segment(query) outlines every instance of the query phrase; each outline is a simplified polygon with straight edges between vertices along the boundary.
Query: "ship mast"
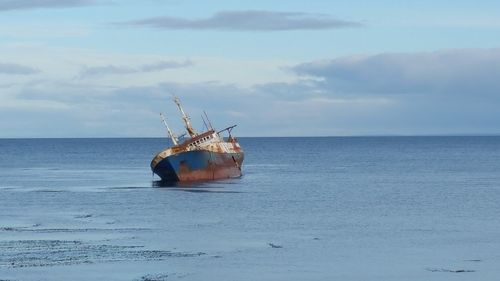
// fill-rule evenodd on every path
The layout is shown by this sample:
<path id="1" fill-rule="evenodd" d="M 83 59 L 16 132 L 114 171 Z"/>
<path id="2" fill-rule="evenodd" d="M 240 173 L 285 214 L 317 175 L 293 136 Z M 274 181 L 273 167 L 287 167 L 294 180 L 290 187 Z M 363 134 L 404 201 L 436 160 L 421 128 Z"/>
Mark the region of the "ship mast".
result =
<path id="1" fill-rule="evenodd" d="M 164 124 L 167 129 L 167 131 L 174 145 L 178 145 L 178 139 L 175 135 L 171 130 L 168 124 L 167 123 L 165 118 L 163 114 L 161 112 L 160 114 L 161 118 Z"/>
<path id="2" fill-rule="evenodd" d="M 189 134 L 192 138 L 196 136 L 197 134 L 190 122 L 190 119 L 184 111 L 178 97 L 174 97 L 174 101 L 178 107 L 182 115 L 182 118 L 185 124 L 186 129 Z"/>

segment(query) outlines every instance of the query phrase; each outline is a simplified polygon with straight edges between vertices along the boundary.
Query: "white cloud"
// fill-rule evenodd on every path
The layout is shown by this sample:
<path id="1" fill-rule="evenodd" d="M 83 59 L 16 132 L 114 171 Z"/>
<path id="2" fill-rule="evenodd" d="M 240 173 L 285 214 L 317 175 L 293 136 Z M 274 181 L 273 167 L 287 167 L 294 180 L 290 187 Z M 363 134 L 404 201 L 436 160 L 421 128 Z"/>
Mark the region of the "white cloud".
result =
<path id="1" fill-rule="evenodd" d="M 130 66 L 118 66 L 114 65 L 96 66 L 90 67 L 86 66 L 81 70 L 80 75 L 81 77 L 85 77 L 101 75 L 118 74 L 148 73 L 151 72 L 160 71 L 168 69 L 173 69 L 187 67 L 195 65 L 192 61 L 186 60 L 181 62 L 177 61 L 159 61 L 154 63 L 150 63 L 134 67 Z"/>
<path id="2" fill-rule="evenodd" d="M 65 129 L 60 132 L 52 130 L 48 136 L 144 136 L 162 136 L 164 132 L 158 117 L 159 112 L 165 112 L 178 132 L 182 129 L 177 110 L 170 100 L 170 92 L 180 96 L 195 125 L 201 128 L 201 113 L 206 110 L 215 126 L 219 128 L 238 123 L 236 135 L 258 136 L 311 135 L 335 135 L 461 133 L 490 133 L 500 131 L 499 86 L 496 78 L 497 50 L 452 50 L 429 53 L 405 54 L 386 54 L 374 56 L 347 57 L 300 64 L 293 68 L 298 74 L 282 71 L 283 65 L 291 65 L 291 62 L 234 60 L 211 58 L 189 58 L 196 63 L 190 68 L 177 68 L 160 75 L 155 72 L 127 74 L 127 80 L 118 75 L 106 75 L 84 79 L 76 79 L 82 65 L 93 65 L 97 62 L 116 66 L 127 54 L 108 54 L 77 50 L 63 55 L 63 59 L 47 62 L 34 60 L 43 72 L 38 80 L 19 81 L 13 84 L 7 79 L 0 77 L 0 85 L 4 85 L 0 98 L 4 105 L 1 115 L 0 130 L 2 136 L 18 136 L 30 131 L 34 135 L 43 135 L 48 126 Z M 158 56 L 131 55 L 136 69 L 155 61 L 183 61 L 183 59 Z M 9 126 L 7 121 L 23 123 L 23 128 Z M 464 87 L 469 84 L 475 87 Z"/>

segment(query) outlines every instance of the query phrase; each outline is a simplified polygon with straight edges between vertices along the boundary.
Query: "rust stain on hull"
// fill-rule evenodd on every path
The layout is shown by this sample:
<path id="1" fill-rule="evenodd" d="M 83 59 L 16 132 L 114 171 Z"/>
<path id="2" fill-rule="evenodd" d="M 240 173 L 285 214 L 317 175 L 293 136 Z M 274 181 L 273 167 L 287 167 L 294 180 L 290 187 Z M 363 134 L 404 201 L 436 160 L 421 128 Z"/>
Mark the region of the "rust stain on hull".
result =
<path id="1" fill-rule="evenodd" d="M 228 161 L 222 164 L 208 163 L 206 168 L 194 170 L 192 170 L 185 164 L 181 164 L 179 171 L 177 175 L 180 181 L 192 181 L 209 180 L 213 180 L 239 177 L 242 175 L 239 167 L 242 163 L 238 163 L 236 166 L 232 159 L 230 162 Z"/>

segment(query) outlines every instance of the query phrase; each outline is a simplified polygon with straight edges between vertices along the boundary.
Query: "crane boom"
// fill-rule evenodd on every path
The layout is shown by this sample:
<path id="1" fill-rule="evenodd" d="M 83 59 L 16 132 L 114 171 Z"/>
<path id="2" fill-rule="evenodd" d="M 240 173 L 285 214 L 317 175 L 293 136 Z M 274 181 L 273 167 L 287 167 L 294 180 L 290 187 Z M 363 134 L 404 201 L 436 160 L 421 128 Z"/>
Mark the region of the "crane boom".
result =
<path id="1" fill-rule="evenodd" d="M 197 134 L 190 122 L 190 118 L 189 117 L 184 111 L 180 102 L 179 98 L 174 96 L 174 101 L 178 107 L 182 115 L 182 118 L 185 124 L 185 127 L 187 131 L 192 138 L 196 136 Z"/>
<path id="2" fill-rule="evenodd" d="M 167 129 L 167 131 L 174 145 L 178 145 L 178 139 L 174 133 L 171 130 L 167 122 L 166 123 L 166 119 L 162 113 L 160 113 L 161 118 L 164 124 Z"/>

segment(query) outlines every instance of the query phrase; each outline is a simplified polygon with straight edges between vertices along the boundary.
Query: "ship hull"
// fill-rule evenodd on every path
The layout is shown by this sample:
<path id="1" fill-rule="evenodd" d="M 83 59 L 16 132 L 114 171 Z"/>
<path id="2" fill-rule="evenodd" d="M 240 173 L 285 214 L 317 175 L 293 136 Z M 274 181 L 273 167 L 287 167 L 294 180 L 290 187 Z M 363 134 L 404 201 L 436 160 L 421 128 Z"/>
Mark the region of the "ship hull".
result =
<path id="1" fill-rule="evenodd" d="M 241 177 L 241 166 L 244 157 L 243 152 L 226 153 L 222 152 L 217 152 L 206 150 L 196 150 L 192 151 L 187 151 L 168 156 L 157 163 L 152 170 L 156 174 L 164 181 L 195 181 L 212 180 Z"/>

